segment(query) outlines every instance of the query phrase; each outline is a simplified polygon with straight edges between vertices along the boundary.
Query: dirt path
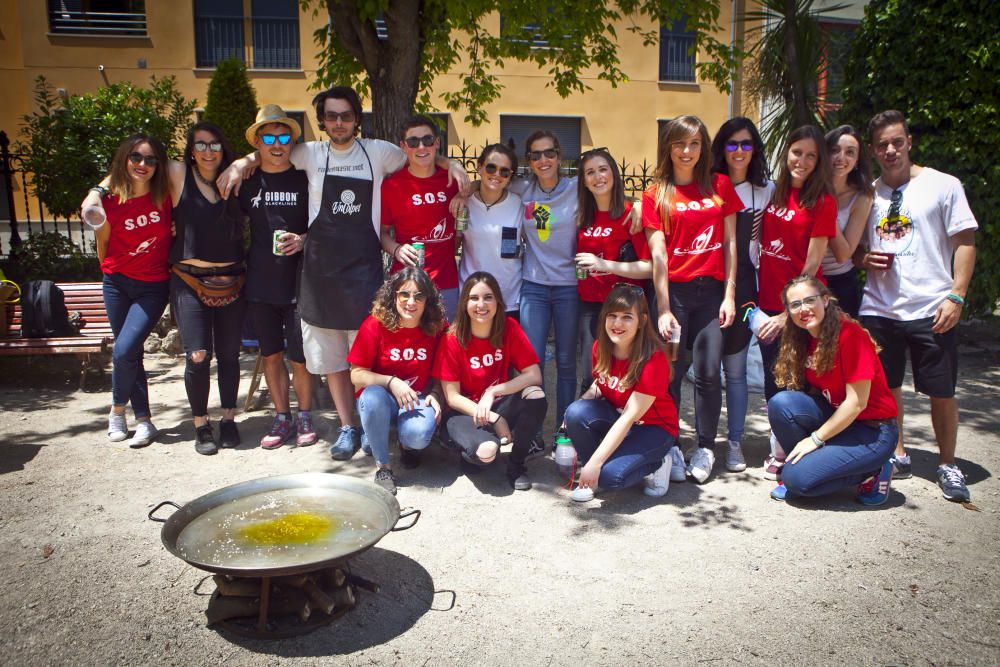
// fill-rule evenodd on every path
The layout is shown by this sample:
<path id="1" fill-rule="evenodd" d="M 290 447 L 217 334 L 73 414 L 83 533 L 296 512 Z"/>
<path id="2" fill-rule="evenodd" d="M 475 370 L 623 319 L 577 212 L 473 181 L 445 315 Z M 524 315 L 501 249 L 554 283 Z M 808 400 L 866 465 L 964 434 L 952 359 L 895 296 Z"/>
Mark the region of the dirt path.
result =
<path id="1" fill-rule="evenodd" d="M 380 595 L 363 594 L 356 610 L 339 623 L 299 639 L 265 642 L 235 638 L 204 627 L 205 598 L 192 591 L 205 575 L 166 552 L 146 514 L 159 500 L 187 501 L 224 485 L 277 473 L 325 471 L 371 478 L 371 461 L 360 454 L 345 463 L 331 461 L 324 445 L 267 452 L 253 446 L 271 421 L 265 410 L 239 417 L 245 445 L 209 458 L 195 454 L 186 417 L 182 364 L 163 358 L 149 360 L 156 423 L 167 433 L 155 444 L 137 452 L 105 440 L 109 382 L 92 382 L 89 392 L 74 391 L 72 375 L 41 371 L 51 364 L 21 363 L 0 366 L 0 560 L 4 561 L 0 637 L 5 664 L 344 664 L 455 665 L 590 664 L 804 664 L 983 665 L 1000 663 L 1000 482 L 1000 428 L 997 424 L 1000 372 L 995 334 L 968 329 L 963 337 L 960 456 L 979 513 L 942 500 L 933 478 L 936 460 L 926 401 L 910 399 L 906 431 L 914 460 L 915 478 L 896 483 L 887 506 L 863 510 L 847 495 L 811 503 L 781 504 L 767 498 L 771 483 L 760 479 L 766 423 L 759 398 L 751 403 L 746 473 L 726 473 L 720 461 L 708 485 L 675 484 L 664 499 L 652 500 L 635 491 L 611 495 L 584 507 L 570 505 L 549 460 L 531 464 L 535 490 L 512 494 L 498 467 L 471 478 L 461 475 L 453 454 L 434 448 L 418 471 L 400 471 L 399 502 L 424 512 L 415 529 L 389 535 L 354 563 L 356 572 L 383 585 Z M 332 433 L 334 423 L 323 417 L 320 435 Z M 251 359 L 246 356 L 243 390 L 248 384 Z"/>

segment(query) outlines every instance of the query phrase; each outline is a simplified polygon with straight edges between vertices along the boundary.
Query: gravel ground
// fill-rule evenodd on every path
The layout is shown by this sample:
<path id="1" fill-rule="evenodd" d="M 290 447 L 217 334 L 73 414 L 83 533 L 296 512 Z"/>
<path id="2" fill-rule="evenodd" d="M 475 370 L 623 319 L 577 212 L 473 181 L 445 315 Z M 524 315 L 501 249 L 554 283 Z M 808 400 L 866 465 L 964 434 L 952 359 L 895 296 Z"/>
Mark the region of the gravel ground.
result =
<path id="1" fill-rule="evenodd" d="M 325 442 L 336 425 L 325 410 L 319 424 L 324 441 L 310 448 L 261 451 L 255 444 L 271 422 L 266 409 L 238 417 L 245 445 L 209 458 L 194 453 L 184 394 L 182 362 L 165 356 L 148 359 L 155 420 L 164 433 L 155 444 L 139 451 L 105 441 L 110 379 L 93 379 L 85 391 L 76 391 L 71 360 L 3 360 L 0 377 L 0 560 L 4 561 L 0 641 L 5 664 L 231 664 L 568 665 L 741 664 L 988 665 L 1000 663 L 1000 590 L 993 579 L 1000 568 L 1000 486 L 992 471 L 1000 469 L 1000 427 L 996 424 L 1000 360 L 995 327 L 963 327 L 959 452 L 976 508 L 943 501 L 934 481 L 936 456 L 926 401 L 910 396 L 906 429 L 916 475 L 894 484 L 890 501 L 882 508 L 862 509 L 849 494 L 817 501 L 785 504 L 771 501 L 759 466 L 766 452 L 766 419 L 759 396 L 753 398 L 745 449 L 750 467 L 745 473 L 726 473 L 721 460 L 707 485 L 675 484 L 663 499 L 649 499 L 636 490 L 609 495 L 585 506 L 571 504 L 550 460 L 532 462 L 533 491 L 514 494 L 497 466 L 471 478 L 461 474 L 454 455 L 435 447 L 417 471 L 398 470 L 400 504 L 423 510 L 414 529 L 390 534 L 353 562 L 354 571 L 381 584 L 380 594 L 362 593 L 357 608 L 341 621 L 306 636 L 280 641 L 247 640 L 205 627 L 207 597 L 194 593 L 206 573 L 188 566 L 161 547 L 159 527 L 145 516 L 160 500 L 188 501 L 219 487 L 273 474 L 320 470 L 371 479 L 372 461 L 359 453 L 348 463 L 330 460 Z M 686 397 L 683 430 L 690 442 L 690 396 Z M 243 357 L 245 392 L 254 358 Z"/>

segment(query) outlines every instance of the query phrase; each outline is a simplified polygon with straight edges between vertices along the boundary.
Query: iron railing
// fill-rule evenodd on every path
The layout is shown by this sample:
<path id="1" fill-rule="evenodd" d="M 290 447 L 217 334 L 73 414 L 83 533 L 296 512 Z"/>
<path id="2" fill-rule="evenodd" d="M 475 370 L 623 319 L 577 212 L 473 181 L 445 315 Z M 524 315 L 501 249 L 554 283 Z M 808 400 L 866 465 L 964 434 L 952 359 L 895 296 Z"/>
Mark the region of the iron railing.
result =
<path id="1" fill-rule="evenodd" d="M 147 24 L 145 12 L 131 13 L 80 11 L 68 11 L 57 7 L 49 10 L 49 26 L 52 33 L 75 35 L 124 36 L 147 36 Z"/>
<path id="2" fill-rule="evenodd" d="M 659 80 L 665 82 L 696 82 L 695 70 L 696 57 L 692 50 L 696 37 L 690 33 L 671 32 L 661 31 Z"/>
<path id="3" fill-rule="evenodd" d="M 264 69 L 300 69 L 299 21 L 297 17 L 255 16 L 251 18 L 213 15 L 198 15 L 195 20 L 196 67 L 213 68 L 224 59 L 235 58 L 255 68 Z M 245 23 L 250 22 L 250 45 L 245 42 Z"/>

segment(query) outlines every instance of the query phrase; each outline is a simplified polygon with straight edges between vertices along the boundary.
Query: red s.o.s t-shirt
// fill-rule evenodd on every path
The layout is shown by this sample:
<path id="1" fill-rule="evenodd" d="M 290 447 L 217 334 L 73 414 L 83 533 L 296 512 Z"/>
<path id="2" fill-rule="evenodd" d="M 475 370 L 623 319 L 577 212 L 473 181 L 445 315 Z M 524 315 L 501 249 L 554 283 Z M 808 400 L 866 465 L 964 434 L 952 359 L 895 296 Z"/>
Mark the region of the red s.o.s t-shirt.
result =
<path id="1" fill-rule="evenodd" d="M 461 394 L 477 402 L 488 387 L 506 382 L 509 378 L 511 366 L 519 371 L 540 362 L 522 328 L 514 319 L 507 317 L 500 347 L 494 347 L 489 340 L 471 336 L 467 347 L 463 348 L 454 333 L 448 333 L 442 342 L 435 364 L 433 376 L 442 381 L 458 382 Z"/>
<path id="2" fill-rule="evenodd" d="M 669 220 L 666 227 L 661 217 L 661 210 L 656 205 L 656 185 L 651 186 L 643 193 L 642 202 L 643 227 L 666 232 L 668 278 L 672 282 L 687 282 L 704 275 L 721 281 L 725 279 L 725 263 L 723 246 L 725 217 L 743 209 L 743 204 L 727 176 L 714 173 L 712 185 L 715 194 L 705 197 L 696 182 L 675 187 L 673 196 L 669 206 Z"/>
<path id="3" fill-rule="evenodd" d="M 869 379 L 871 383 L 867 405 L 858 416 L 857 420 L 877 420 L 898 417 L 897 404 L 888 386 L 882 365 L 875 347 L 866 330 L 858 323 L 845 318 L 842 322 L 837 347 L 837 353 L 834 365 L 827 373 L 818 376 L 812 368 L 811 360 L 817 346 L 817 339 L 810 337 L 808 351 L 810 356 L 805 373 L 806 383 L 819 390 L 834 408 L 839 407 L 846 398 L 846 384 Z"/>
<path id="4" fill-rule="evenodd" d="M 837 208 L 835 198 L 823 193 L 811 209 L 803 208 L 799 200 L 800 188 L 791 188 L 786 206 L 771 202 L 765 210 L 762 222 L 758 304 L 763 310 L 782 311 L 781 293 L 788 281 L 800 275 L 806 262 L 810 240 L 815 237 L 835 237 Z M 817 269 L 816 277 L 825 283 L 821 269 Z"/>
<path id="5" fill-rule="evenodd" d="M 676 437 L 679 430 L 677 409 L 669 393 L 670 361 L 665 352 L 657 349 L 643 367 L 636 384 L 622 388 L 622 380 L 628 373 L 629 360 L 612 359 L 611 366 L 608 376 L 599 376 L 594 372 L 594 378 L 602 395 L 616 410 L 623 410 L 632 393 L 637 391 L 654 397 L 654 402 L 642 416 L 638 424 L 649 424 L 659 426 Z M 596 367 L 598 345 L 596 340 L 592 349 L 592 362 Z"/>
<path id="6" fill-rule="evenodd" d="M 401 328 L 391 331 L 370 314 L 360 326 L 346 361 L 354 365 L 381 374 L 395 376 L 409 384 L 414 391 L 424 394 L 429 383 L 437 349 L 446 329 L 433 336 L 427 335 L 421 327 Z"/>
<path id="7" fill-rule="evenodd" d="M 159 208 L 154 203 L 150 193 L 120 202 L 117 195 L 105 195 L 102 200 L 110 232 L 107 253 L 101 265 L 102 272 L 106 274 L 120 274 L 135 280 L 150 282 L 168 281 L 168 256 L 172 240 L 172 200 L 168 194 Z"/>
<path id="8" fill-rule="evenodd" d="M 577 245 L 577 253 L 590 253 L 600 258 L 612 261 L 618 261 L 620 251 L 626 242 L 631 242 L 637 258 L 641 260 L 647 260 L 651 258 L 645 234 L 641 231 L 634 235 L 629 233 L 627 220 L 632 208 L 631 203 L 626 203 L 624 214 L 619 218 L 612 220 L 608 212 L 597 211 L 590 227 L 578 230 Z M 578 281 L 578 291 L 581 301 L 602 303 L 616 283 L 624 282 L 641 286 L 644 280 L 625 278 L 611 273 L 589 272 L 586 279 Z"/>

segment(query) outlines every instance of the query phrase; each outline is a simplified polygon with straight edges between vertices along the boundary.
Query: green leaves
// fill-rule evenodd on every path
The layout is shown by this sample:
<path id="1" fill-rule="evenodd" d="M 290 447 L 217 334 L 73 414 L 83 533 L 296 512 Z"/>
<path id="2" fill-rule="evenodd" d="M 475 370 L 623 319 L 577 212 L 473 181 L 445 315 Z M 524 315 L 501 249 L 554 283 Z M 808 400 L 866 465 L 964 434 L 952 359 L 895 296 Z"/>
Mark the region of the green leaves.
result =
<path id="1" fill-rule="evenodd" d="M 204 120 L 212 122 L 219 126 L 231 144 L 237 156 L 243 156 L 252 151 L 253 147 L 248 144 L 244 135 L 246 128 L 254 123 L 258 106 L 255 92 L 246 73 L 245 65 L 239 60 L 234 58 L 219 62 L 208 87 L 204 116 Z"/>
<path id="2" fill-rule="evenodd" d="M 109 162 L 121 141 L 134 132 L 144 132 L 158 137 L 176 154 L 176 146 L 190 122 L 197 101 L 187 101 L 178 91 L 173 77 L 152 78 L 149 88 L 138 87 L 129 82 L 117 82 L 92 94 L 70 97 L 64 101 L 58 100 L 44 77 L 37 77 L 35 91 L 37 111 L 22 117 L 21 139 L 13 149 L 27 155 L 23 165 L 32 175 L 30 186 L 52 215 L 68 218 L 75 214 L 88 189 L 99 181 L 107 173 Z"/>

